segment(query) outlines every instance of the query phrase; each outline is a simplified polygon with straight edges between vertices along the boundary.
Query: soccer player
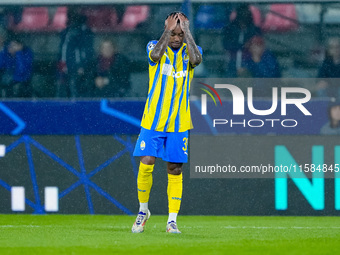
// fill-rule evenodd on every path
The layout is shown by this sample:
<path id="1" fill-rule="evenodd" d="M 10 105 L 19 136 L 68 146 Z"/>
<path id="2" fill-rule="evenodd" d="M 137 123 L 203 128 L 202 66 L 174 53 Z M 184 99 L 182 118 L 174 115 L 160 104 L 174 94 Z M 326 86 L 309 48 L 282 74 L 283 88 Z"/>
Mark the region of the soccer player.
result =
<path id="1" fill-rule="evenodd" d="M 166 17 L 164 31 L 159 41 L 150 41 L 147 46 L 147 50 L 149 66 L 149 90 L 141 124 L 141 131 L 134 150 L 134 156 L 141 156 L 137 183 L 138 197 L 140 204 L 138 216 L 132 228 L 133 233 L 143 232 L 145 225 L 151 214 L 148 208 L 149 196 L 153 181 L 152 174 L 156 158 L 161 158 L 167 162 L 168 182 L 167 190 L 169 214 L 166 231 L 170 233 L 181 233 L 177 227 L 176 221 L 182 198 L 182 165 L 187 162 L 188 156 L 187 150 L 188 146 L 188 130 L 192 128 L 189 100 L 190 85 L 194 72 L 194 68 L 202 62 L 202 49 L 196 45 L 189 29 L 189 21 L 183 13 L 173 12 Z"/>

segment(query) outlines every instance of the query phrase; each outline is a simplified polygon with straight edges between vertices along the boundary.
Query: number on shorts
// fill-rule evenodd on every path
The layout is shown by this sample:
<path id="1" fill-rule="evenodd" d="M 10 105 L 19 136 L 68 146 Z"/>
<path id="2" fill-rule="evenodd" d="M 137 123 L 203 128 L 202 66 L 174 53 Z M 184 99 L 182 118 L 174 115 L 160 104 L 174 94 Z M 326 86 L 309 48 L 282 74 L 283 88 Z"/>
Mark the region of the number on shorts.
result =
<path id="1" fill-rule="evenodd" d="M 186 137 L 183 138 L 184 143 L 184 147 L 182 147 L 183 151 L 187 151 L 187 146 L 188 138 Z"/>

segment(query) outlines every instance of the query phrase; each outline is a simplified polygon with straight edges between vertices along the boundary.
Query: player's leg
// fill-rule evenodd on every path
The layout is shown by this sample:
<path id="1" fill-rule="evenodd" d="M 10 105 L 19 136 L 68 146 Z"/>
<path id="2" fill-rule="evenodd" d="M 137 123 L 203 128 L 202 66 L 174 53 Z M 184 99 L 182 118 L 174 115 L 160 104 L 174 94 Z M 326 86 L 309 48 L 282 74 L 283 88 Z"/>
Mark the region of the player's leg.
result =
<path id="1" fill-rule="evenodd" d="M 152 174 L 154 167 L 155 161 L 155 157 L 151 156 L 141 156 L 140 164 L 137 179 L 137 186 L 139 205 L 140 205 L 138 214 L 136 220 L 133 225 L 132 230 L 133 233 L 140 233 L 144 231 L 144 228 L 147 221 L 150 218 L 151 214 L 148 208 L 148 203 L 151 189 L 153 181 Z"/>
<path id="2" fill-rule="evenodd" d="M 168 162 L 167 164 L 168 180 L 168 186 L 167 190 L 168 198 L 168 204 L 169 214 L 167 226 L 167 232 L 174 233 L 180 233 L 180 232 L 177 227 L 177 216 L 180 208 L 182 197 L 183 184 L 182 171 L 182 163 L 172 163 Z"/>
<path id="3" fill-rule="evenodd" d="M 183 163 L 186 163 L 188 159 L 187 147 L 188 139 L 188 132 L 167 133 L 167 138 L 165 144 L 163 160 L 167 161 L 168 183 L 168 201 L 169 215 L 167 225 L 167 232 L 174 233 L 180 233 L 177 227 L 177 216 L 181 205 L 183 185 L 182 168 Z"/>
<path id="4" fill-rule="evenodd" d="M 142 156 L 141 159 L 138 173 L 137 182 L 138 199 L 140 204 L 139 212 L 147 213 L 148 209 L 148 203 L 151 189 L 153 182 L 152 172 L 153 172 L 155 161 L 155 157 L 151 156 Z"/>
<path id="5" fill-rule="evenodd" d="M 134 156 L 141 156 L 137 180 L 137 189 L 139 202 L 140 206 L 138 215 L 134 224 L 133 223 L 132 232 L 136 233 L 140 233 L 144 231 L 144 227 L 146 222 L 149 218 L 151 214 L 148 208 L 148 203 L 153 181 L 152 174 L 154 167 L 156 157 L 159 157 L 163 151 L 163 142 L 164 138 L 160 132 L 153 131 L 147 130 L 142 128 L 141 132 L 137 141 L 134 152 Z"/>

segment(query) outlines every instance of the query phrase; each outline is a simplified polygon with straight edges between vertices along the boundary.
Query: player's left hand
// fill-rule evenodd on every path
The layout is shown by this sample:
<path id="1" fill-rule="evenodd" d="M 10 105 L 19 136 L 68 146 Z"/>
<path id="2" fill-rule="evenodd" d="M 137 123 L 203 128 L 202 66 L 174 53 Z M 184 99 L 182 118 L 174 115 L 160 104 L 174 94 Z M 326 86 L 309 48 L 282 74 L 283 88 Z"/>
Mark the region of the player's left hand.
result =
<path id="1" fill-rule="evenodd" d="M 183 32 L 185 32 L 189 30 L 189 21 L 183 14 L 179 14 L 178 17 L 180 21 L 180 26 Z"/>

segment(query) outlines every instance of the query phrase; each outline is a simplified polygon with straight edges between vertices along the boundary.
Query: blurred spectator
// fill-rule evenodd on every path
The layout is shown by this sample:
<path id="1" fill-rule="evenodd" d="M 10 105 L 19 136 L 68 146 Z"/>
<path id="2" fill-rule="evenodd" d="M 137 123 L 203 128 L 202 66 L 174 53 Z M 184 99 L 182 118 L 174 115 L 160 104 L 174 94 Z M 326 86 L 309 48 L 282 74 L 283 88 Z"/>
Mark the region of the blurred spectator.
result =
<path id="1" fill-rule="evenodd" d="M 76 10 L 69 8 L 68 15 L 67 28 L 61 32 L 60 55 L 58 65 L 57 92 L 56 96 L 59 97 L 73 97 L 72 98 L 84 95 L 88 92 L 89 89 L 88 74 L 91 68 L 90 63 L 91 65 L 94 52 L 93 49 L 93 44 L 94 36 L 91 30 L 86 26 L 86 16 L 81 15 Z"/>
<path id="2" fill-rule="evenodd" d="M 112 41 L 106 39 L 101 42 L 100 48 L 100 52 L 97 61 L 97 65 L 95 77 L 94 82 L 94 88 L 92 96 L 99 97 L 121 97 L 126 96 L 130 89 L 130 83 L 129 79 L 130 73 L 130 67 L 129 62 L 126 57 L 116 51 Z"/>
<path id="3" fill-rule="evenodd" d="M 251 77 L 257 79 L 251 80 L 252 84 L 254 96 L 259 97 L 268 97 L 272 96 L 272 92 L 273 80 L 267 78 L 279 78 L 281 75 L 279 65 L 274 55 L 270 51 L 265 48 L 265 42 L 263 38 L 259 36 L 253 36 L 246 44 L 244 54 L 243 53 L 241 67 L 237 69 L 238 77 L 247 78 Z M 258 79 L 260 78 L 265 78 L 267 79 Z"/>
<path id="4" fill-rule="evenodd" d="M 269 50 L 265 48 L 265 42 L 263 38 L 259 36 L 255 36 L 250 39 L 246 45 L 246 50 L 243 55 L 241 67 L 237 69 L 238 76 L 250 76 L 256 78 L 279 78 L 281 75 L 279 65 L 276 58 Z"/>
<path id="5" fill-rule="evenodd" d="M 328 108 L 328 110 L 329 122 L 324 125 L 321 129 L 321 134 L 326 135 L 340 135 L 340 101 L 334 99 L 330 104 Z"/>
<path id="6" fill-rule="evenodd" d="M 340 38 L 331 38 L 328 42 L 327 50 L 325 59 L 322 64 L 319 70 L 318 74 L 318 78 L 340 78 Z M 338 83 L 334 80 L 328 79 L 321 79 L 317 84 L 317 95 L 320 97 L 329 97 L 333 96 L 340 97 L 340 87 Z"/>
<path id="7" fill-rule="evenodd" d="M 32 88 L 30 83 L 32 75 L 33 57 L 33 53 L 19 38 L 13 37 L 7 45 L 3 49 L 0 53 L 0 67 L 1 83 L 1 87 L 4 91 L 6 97 L 32 97 Z"/>
<path id="8" fill-rule="evenodd" d="M 232 77 L 236 77 L 237 73 L 236 72 L 238 68 L 240 68 L 242 60 L 242 55 L 245 44 L 249 39 L 256 35 L 261 35 L 262 33 L 260 28 L 254 25 L 252 14 L 249 8 L 249 4 L 241 4 L 236 10 L 236 18 L 229 24 L 223 29 L 223 45 L 225 49 L 229 52 L 230 56 L 228 71 L 228 75 Z"/>

